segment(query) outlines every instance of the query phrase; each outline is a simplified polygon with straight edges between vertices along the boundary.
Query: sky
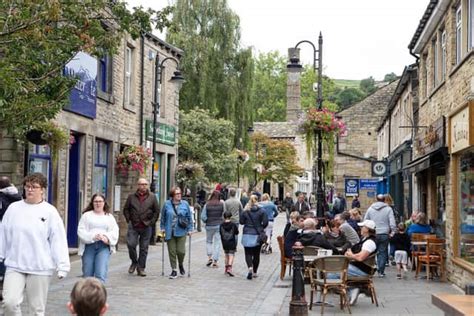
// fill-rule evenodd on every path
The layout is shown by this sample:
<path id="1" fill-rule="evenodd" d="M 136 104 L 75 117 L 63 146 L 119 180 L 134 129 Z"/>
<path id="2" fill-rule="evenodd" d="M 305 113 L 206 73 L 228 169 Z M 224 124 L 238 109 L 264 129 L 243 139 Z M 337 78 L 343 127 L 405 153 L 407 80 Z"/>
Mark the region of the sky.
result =
<path id="1" fill-rule="evenodd" d="M 279 51 L 281 55 L 287 56 L 288 47 L 294 47 L 300 40 L 309 40 L 317 46 L 319 33 L 323 34 L 323 73 L 334 79 L 350 79 L 359 80 L 371 76 L 378 80 L 382 80 L 385 74 L 393 72 L 400 76 L 405 66 L 415 62 L 415 58 L 409 54 L 408 45 L 430 0 L 232 0 L 228 0 L 229 7 L 240 17 L 241 41 L 243 47 L 252 46 L 256 55 L 261 52 Z M 130 6 L 140 5 L 158 10 L 163 7 L 174 2 L 173 0 L 127 0 Z M 301 44 L 301 58 L 303 63 L 312 65 L 313 48 L 308 44 Z M 163 35 L 158 33 L 159 37 L 165 39 Z"/>

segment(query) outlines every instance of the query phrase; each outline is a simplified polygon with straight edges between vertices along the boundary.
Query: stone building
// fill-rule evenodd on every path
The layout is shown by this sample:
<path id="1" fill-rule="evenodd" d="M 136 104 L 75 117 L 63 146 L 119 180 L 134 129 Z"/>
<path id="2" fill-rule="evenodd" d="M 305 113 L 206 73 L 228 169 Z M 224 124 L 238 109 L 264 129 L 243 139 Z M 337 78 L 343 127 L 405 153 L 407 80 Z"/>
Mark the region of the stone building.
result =
<path id="1" fill-rule="evenodd" d="M 346 124 L 347 128 L 347 136 L 342 136 L 338 137 L 334 156 L 334 187 L 336 191 L 345 194 L 347 198 L 347 205 L 351 205 L 352 197 L 358 193 L 362 211 L 367 209 L 374 200 L 378 183 L 381 179 L 372 177 L 371 168 L 372 162 L 377 160 L 378 149 L 377 148 L 377 130 L 380 124 L 387 112 L 387 108 L 391 98 L 399 82 L 395 81 L 379 89 L 361 101 L 338 113 Z"/>
<path id="2" fill-rule="evenodd" d="M 169 60 L 165 63 L 160 86 L 158 69 L 155 65 L 167 57 L 172 57 L 178 61 L 184 52 L 149 34 L 135 40 L 128 36 L 123 39 L 117 54 L 105 56 L 98 60 L 84 53 L 80 53 L 74 58 L 73 63 L 66 66 L 66 73 L 80 74 L 80 81 L 71 92 L 70 105 L 59 113 L 55 120 L 57 124 L 70 133 L 72 141 L 68 148 L 59 151 L 57 163 L 53 166 L 49 147 L 30 143 L 26 146 L 5 135 L 0 140 L 0 174 L 10 176 L 18 187 L 24 176 L 32 172 L 40 172 L 46 175 L 48 180 L 47 200 L 56 206 L 65 223 L 70 247 L 77 247 L 77 225 L 83 210 L 89 202 L 93 193 L 100 192 L 106 195 L 107 200 L 119 222 L 122 238 L 126 233 L 126 224 L 121 215 L 121 210 L 127 195 L 135 190 L 139 172 L 131 171 L 126 176 L 116 173 L 116 156 L 127 147 L 133 145 L 140 145 L 152 150 L 153 110 L 155 104 L 159 104 L 154 172 L 157 183 L 156 197 L 163 202 L 174 182 L 175 167 L 177 159 L 178 101 L 178 87 L 168 82 L 178 64 Z M 151 179 L 151 167 L 143 177 Z M 90 85 L 92 89 L 83 89 Z"/>
<path id="3" fill-rule="evenodd" d="M 406 170 L 406 166 L 411 161 L 414 132 L 416 128 L 414 120 L 414 113 L 418 113 L 418 78 L 417 65 L 413 64 L 405 68 L 392 97 L 388 105 L 388 110 L 377 130 L 378 132 L 377 141 L 378 151 L 377 160 L 386 162 L 387 168 L 387 173 L 385 179 L 387 182 L 387 188 L 393 199 L 396 212 L 399 216 L 409 217 L 412 212 L 412 190 L 413 186 L 411 173 Z"/>
<path id="4" fill-rule="evenodd" d="M 413 152 L 413 160 L 407 168 L 415 177 L 418 195 L 414 202 L 414 207 L 426 212 L 431 221 L 438 229 L 437 233 L 446 238 L 447 244 L 447 262 L 448 278 L 461 287 L 474 283 L 474 122 L 474 1 L 431 0 L 409 45 L 410 53 L 419 59 L 419 107 L 413 121 L 419 128 L 415 130 Z"/>

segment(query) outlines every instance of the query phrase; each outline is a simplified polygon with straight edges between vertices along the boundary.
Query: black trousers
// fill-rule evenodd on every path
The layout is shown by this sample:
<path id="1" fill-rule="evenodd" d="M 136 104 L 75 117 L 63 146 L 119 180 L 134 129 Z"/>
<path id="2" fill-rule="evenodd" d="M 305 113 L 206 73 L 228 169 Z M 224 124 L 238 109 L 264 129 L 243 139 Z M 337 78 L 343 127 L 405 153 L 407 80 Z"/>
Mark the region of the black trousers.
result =
<path id="1" fill-rule="evenodd" d="M 245 253 L 245 257 L 246 263 L 248 268 L 252 268 L 253 269 L 253 273 L 257 273 L 258 268 L 259 266 L 261 245 L 257 245 L 259 246 L 251 247 L 244 247 Z"/>
<path id="2" fill-rule="evenodd" d="M 152 228 L 149 226 L 145 228 L 141 229 L 135 229 L 129 224 L 127 236 L 127 244 L 129 252 L 129 256 L 133 265 L 134 263 L 140 270 L 144 270 L 146 266 L 146 262 L 148 250 Z M 137 246 L 139 246 L 139 254 L 137 259 Z"/>

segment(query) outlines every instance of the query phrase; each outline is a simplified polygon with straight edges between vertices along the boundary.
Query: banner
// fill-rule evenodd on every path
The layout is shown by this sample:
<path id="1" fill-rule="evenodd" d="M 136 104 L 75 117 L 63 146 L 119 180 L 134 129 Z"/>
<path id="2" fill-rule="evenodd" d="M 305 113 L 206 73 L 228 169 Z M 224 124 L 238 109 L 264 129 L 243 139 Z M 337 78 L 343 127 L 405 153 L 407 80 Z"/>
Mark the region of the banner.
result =
<path id="1" fill-rule="evenodd" d="M 345 179 L 345 195 L 348 196 L 354 196 L 359 194 L 359 179 Z"/>

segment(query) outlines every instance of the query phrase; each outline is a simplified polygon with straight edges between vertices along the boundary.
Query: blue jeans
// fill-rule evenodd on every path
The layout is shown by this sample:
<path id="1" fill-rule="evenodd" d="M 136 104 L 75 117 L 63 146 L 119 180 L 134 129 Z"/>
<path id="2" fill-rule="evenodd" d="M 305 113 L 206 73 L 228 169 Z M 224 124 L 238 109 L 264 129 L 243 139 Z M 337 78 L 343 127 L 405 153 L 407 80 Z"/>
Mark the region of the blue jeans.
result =
<path id="1" fill-rule="evenodd" d="M 385 269 L 385 266 L 388 261 L 388 253 L 389 235 L 387 234 L 378 234 L 376 235 L 377 255 L 377 266 L 378 272 L 379 274 L 383 274 Z"/>
<path id="2" fill-rule="evenodd" d="M 86 245 L 84 252 L 82 256 L 82 265 L 83 277 L 94 277 L 98 279 L 103 283 L 105 283 L 107 279 L 109 258 L 110 258 L 110 247 L 101 241 L 97 241 L 93 243 Z"/>
<path id="3" fill-rule="evenodd" d="M 218 261 L 221 247 L 221 239 L 219 230 L 220 226 L 216 225 L 217 226 L 206 226 L 206 243 L 207 255 L 213 259 L 214 261 Z"/>

